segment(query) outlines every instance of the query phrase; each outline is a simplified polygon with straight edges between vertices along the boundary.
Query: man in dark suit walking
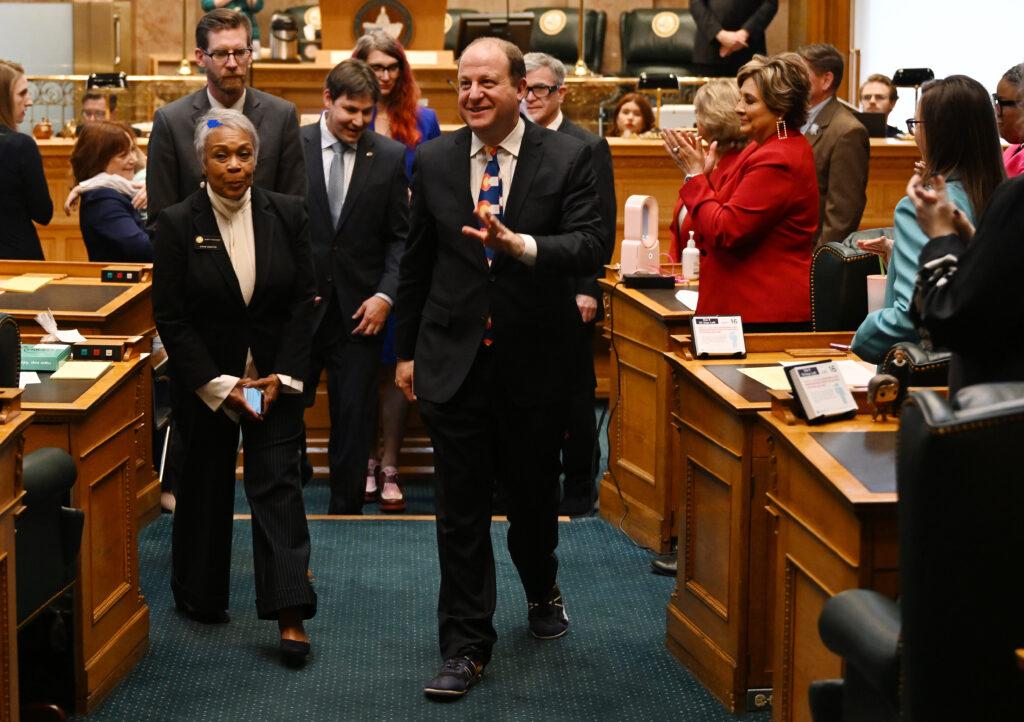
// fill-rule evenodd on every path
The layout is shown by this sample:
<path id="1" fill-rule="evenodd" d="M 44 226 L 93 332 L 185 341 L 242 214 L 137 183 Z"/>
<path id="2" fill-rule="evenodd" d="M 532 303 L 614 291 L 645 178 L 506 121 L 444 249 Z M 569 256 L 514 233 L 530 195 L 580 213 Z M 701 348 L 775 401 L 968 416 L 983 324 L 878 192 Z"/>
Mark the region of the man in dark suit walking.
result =
<path id="1" fill-rule="evenodd" d="M 586 145 L 527 122 L 518 113 L 527 88 L 522 54 L 514 45 L 492 37 L 473 42 L 460 57 L 458 105 L 466 127 L 421 145 L 417 150 L 409 238 L 402 260 L 396 312 L 397 384 L 412 399 L 414 390 L 432 438 L 435 464 L 437 529 L 441 578 L 438 606 L 439 638 L 444 667 L 423 689 L 432 699 L 461 696 L 479 679 L 497 635 L 492 622 L 496 599 L 494 562 L 489 531 L 494 480 L 503 486 L 508 502 L 508 547 L 526 593 L 530 633 L 541 639 L 559 638 L 569 629 L 557 577 L 558 452 L 564 428 L 572 370 L 571 356 L 579 314 L 575 302 L 575 277 L 596 272 L 604 255 L 590 152 Z"/>
<path id="2" fill-rule="evenodd" d="M 371 405 L 376 399 L 376 382 L 381 350 L 381 333 L 398 291 L 398 266 L 408 229 L 408 187 L 404 170 L 405 146 L 368 129 L 381 92 L 373 71 L 363 61 L 351 59 L 339 63 L 327 76 L 323 93 L 325 110 L 319 123 L 302 127 L 301 135 L 310 191 L 308 201 L 314 261 L 318 283 L 317 330 L 314 338 L 311 371 L 306 382 L 307 403 L 312 404 L 321 371 L 326 365 L 331 426 L 329 444 L 331 498 L 328 512 L 334 514 L 361 514 L 363 502 L 366 456 L 374 429 L 367 421 Z"/>
<path id="3" fill-rule="evenodd" d="M 260 146 L 253 185 L 264 189 L 294 195 L 305 195 L 306 187 L 298 135 L 298 122 L 295 106 L 274 96 L 246 86 L 252 55 L 252 28 L 246 15 L 224 8 L 218 8 L 204 15 L 197 24 L 195 56 L 197 63 L 206 70 L 207 86 L 156 110 L 148 146 L 147 185 L 149 223 L 153 228 L 160 210 L 183 200 L 198 188 L 202 175 L 193 145 L 193 136 L 197 120 L 212 108 L 229 108 L 241 111 L 258 130 Z"/>
<path id="4" fill-rule="evenodd" d="M 597 281 L 597 273 L 576 278 L 576 302 L 580 317 L 578 340 L 575 351 L 576 368 L 570 403 L 570 417 L 563 451 L 564 490 L 559 513 L 574 516 L 588 514 L 594 509 L 595 491 L 597 429 L 594 415 L 596 378 L 594 370 L 593 343 L 596 322 L 603 317 L 601 294 Z M 564 66 L 558 59 L 543 53 L 530 53 L 524 56 L 526 70 L 527 92 L 522 108 L 534 123 L 578 139 L 590 148 L 597 187 L 603 244 L 602 262 L 609 263 L 614 248 L 617 213 L 612 162 L 609 146 L 605 139 L 587 131 L 564 117 L 561 108 L 566 92 Z"/>

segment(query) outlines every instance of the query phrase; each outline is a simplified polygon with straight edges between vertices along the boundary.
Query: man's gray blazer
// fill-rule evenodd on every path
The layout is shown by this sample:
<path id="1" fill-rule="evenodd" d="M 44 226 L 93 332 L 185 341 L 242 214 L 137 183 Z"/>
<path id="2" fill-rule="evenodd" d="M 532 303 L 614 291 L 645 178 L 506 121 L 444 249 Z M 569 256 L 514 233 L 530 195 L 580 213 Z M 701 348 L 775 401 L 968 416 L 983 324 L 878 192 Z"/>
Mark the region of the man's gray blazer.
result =
<path id="1" fill-rule="evenodd" d="M 193 145 L 194 131 L 200 117 L 211 109 L 206 86 L 157 110 L 148 146 L 147 183 L 149 225 L 153 227 L 160 210 L 183 200 L 197 189 L 203 176 Z M 269 94 L 248 86 L 242 113 L 254 123 L 259 136 L 260 146 L 253 184 L 263 189 L 305 197 L 306 177 L 295 105 Z"/>

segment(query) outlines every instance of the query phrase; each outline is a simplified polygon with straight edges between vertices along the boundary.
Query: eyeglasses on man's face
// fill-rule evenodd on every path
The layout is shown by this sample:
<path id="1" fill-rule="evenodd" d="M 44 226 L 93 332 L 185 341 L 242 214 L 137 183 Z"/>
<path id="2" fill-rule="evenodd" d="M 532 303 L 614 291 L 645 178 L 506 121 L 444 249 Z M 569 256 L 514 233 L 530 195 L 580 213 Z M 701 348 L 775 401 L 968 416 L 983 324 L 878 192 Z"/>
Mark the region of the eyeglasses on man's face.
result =
<path id="1" fill-rule="evenodd" d="M 229 57 L 234 57 L 236 62 L 243 63 L 252 57 L 252 47 L 242 48 L 243 49 L 229 50 L 220 49 L 210 52 L 203 50 L 203 54 L 218 63 L 226 63 Z"/>
<path id="2" fill-rule="evenodd" d="M 917 125 L 921 125 L 925 121 L 912 118 L 908 118 L 905 122 L 909 133 L 914 134 Z"/>
<path id="3" fill-rule="evenodd" d="M 543 99 L 554 93 L 558 90 L 559 86 L 555 85 L 536 84 L 527 87 L 527 95 L 532 94 L 539 99 Z"/>
<path id="4" fill-rule="evenodd" d="M 992 96 L 993 103 L 997 110 L 1001 112 L 1006 109 L 1018 107 L 1018 102 L 1014 99 L 1001 98 L 997 93 L 993 93 Z"/>
<path id="5" fill-rule="evenodd" d="M 400 69 L 400 63 L 396 62 L 388 65 L 378 64 L 370 64 L 371 70 L 378 76 L 382 76 L 386 74 L 393 76 L 397 75 Z"/>

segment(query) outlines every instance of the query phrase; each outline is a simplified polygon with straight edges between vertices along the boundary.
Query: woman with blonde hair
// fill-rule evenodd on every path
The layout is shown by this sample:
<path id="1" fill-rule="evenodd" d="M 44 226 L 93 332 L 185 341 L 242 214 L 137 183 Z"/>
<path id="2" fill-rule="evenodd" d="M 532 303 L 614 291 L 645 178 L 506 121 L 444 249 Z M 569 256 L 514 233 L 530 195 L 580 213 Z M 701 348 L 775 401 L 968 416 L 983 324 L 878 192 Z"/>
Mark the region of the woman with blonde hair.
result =
<path id="1" fill-rule="evenodd" d="M 41 156 L 34 138 L 17 131 L 17 126 L 24 120 L 27 109 L 33 104 L 23 66 L 12 61 L 0 60 L 0 259 L 44 260 L 43 251 L 33 221 L 46 226 L 52 218 L 53 207 L 43 168 Z"/>
<path id="2" fill-rule="evenodd" d="M 810 326 L 809 271 L 819 213 L 816 169 L 810 145 L 799 130 L 807 118 L 807 100 L 810 82 L 805 65 L 795 52 L 768 57 L 759 55 L 741 68 L 737 78 L 740 97 L 736 107 L 741 132 L 750 142 L 738 154 L 730 171 L 720 178 L 714 178 L 718 141 L 705 151 L 702 138 L 690 132 L 677 137 L 678 143 L 667 148 L 685 174 L 680 192 L 697 242 L 703 253 L 698 315 L 742 315 L 745 328 L 766 331 L 804 330 Z"/>
<path id="3" fill-rule="evenodd" d="M 736 108 L 740 98 L 735 81 L 727 78 L 715 78 L 699 88 L 694 99 L 697 134 L 708 142 L 717 142 L 714 170 L 711 174 L 711 182 L 718 185 L 733 167 L 740 151 L 745 147 L 747 141 L 741 130 Z M 677 200 L 670 225 L 671 243 L 669 254 L 674 262 L 678 263 L 693 223 L 686 218 L 686 209 L 681 196 Z M 670 150 L 683 142 L 682 132 L 675 129 L 663 129 L 661 133 L 666 150 L 685 176 L 685 167 Z"/>

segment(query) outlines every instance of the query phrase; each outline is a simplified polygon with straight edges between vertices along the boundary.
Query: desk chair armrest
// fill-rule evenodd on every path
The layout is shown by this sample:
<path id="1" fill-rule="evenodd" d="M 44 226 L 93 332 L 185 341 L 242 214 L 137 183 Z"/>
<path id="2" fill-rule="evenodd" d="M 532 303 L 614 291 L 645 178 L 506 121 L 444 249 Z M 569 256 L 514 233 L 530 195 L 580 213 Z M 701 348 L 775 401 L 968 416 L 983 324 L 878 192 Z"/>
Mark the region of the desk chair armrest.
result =
<path id="1" fill-rule="evenodd" d="M 30 508 L 36 505 L 45 504 L 59 505 L 63 498 L 70 490 L 77 478 L 77 471 L 71 456 L 61 449 L 51 447 L 39 449 L 25 456 L 23 464 L 23 483 L 26 493 L 24 504 Z"/>
<path id="2" fill-rule="evenodd" d="M 827 601 L 819 618 L 819 634 L 826 647 L 844 659 L 847 665 L 855 668 L 861 677 L 898 708 L 900 627 L 900 612 L 897 603 L 885 596 L 871 590 L 851 589 L 840 593 Z"/>

